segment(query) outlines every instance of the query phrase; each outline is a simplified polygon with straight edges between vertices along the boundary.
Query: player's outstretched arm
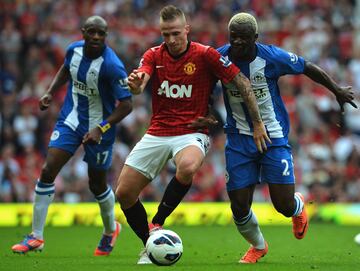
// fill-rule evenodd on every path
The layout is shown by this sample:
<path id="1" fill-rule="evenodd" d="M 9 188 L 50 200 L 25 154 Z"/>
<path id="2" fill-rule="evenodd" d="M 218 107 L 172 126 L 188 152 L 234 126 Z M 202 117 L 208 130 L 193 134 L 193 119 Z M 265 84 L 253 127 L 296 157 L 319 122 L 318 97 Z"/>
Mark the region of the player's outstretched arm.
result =
<path id="1" fill-rule="evenodd" d="M 52 100 L 52 97 L 54 93 L 70 79 L 70 74 L 69 70 L 64 67 L 64 65 L 62 65 L 53 80 L 45 94 L 40 98 L 39 102 L 39 106 L 40 110 L 46 110 L 49 106 Z"/>
<path id="2" fill-rule="evenodd" d="M 272 143 L 266 132 L 266 130 L 260 115 L 258 106 L 256 98 L 250 84 L 249 80 L 240 72 L 235 77 L 230 83 L 235 85 L 240 92 L 243 99 L 247 107 L 248 111 L 253 123 L 254 130 L 253 134 L 256 146 L 259 151 L 262 152 L 267 149 L 266 142 Z"/>
<path id="3" fill-rule="evenodd" d="M 128 85 L 131 93 L 135 95 L 141 94 L 145 88 L 146 85 L 150 78 L 150 77 L 151 76 L 144 72 L 140 72 L 137 70 L 133 70 L 128 77 Z"/>
<path id="4" fill-rule="evenodd" d="M 341 109 L 341 112 L 344 112 L 344 104 L 347 103 L 351 104 L 354 108 L 358 108 L 357 107 L 353 100 L 354 100 L 354 93 L 351 86 L 344 87 L 340 87 L 322 68 L 313 63 L 306 61 L 304 72 L 305 75 L 314 81 L 322 85 L 331 91 L 336 97 Z"/>

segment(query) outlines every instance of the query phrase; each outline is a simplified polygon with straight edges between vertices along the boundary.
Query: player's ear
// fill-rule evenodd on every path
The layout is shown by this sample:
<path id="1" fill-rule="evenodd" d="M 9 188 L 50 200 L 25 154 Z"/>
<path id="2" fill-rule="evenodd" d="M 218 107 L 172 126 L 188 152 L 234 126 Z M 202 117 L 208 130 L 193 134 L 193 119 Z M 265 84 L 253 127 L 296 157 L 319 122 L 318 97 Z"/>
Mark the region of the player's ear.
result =
<path id="1" fill-rule="evenodd" d="M 81 28 L 81 31 L 84 36 L 85 34 L 85 28 Z"/>
<path id="2" fill-rule="evenodd" d="M 188 34 L 190 31 L 190 25 L 188 24 L 186 24 L 185 27 L 186 34 Z"/>
<path id="3" fill-rule="evenodd" d="M 258 38 L 258 33 L 256 33 L 254 37 L 255 42 Z"/>

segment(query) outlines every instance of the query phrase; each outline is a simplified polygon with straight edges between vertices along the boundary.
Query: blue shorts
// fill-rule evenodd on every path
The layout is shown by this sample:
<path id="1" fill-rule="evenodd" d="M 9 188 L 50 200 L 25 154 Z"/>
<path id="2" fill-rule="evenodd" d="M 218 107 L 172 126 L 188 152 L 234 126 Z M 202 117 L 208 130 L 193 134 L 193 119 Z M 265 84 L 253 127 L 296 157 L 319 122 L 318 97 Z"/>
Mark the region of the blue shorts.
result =
<path id="1" fill-rule="evenodd" d="M 229 191 L 244 188 L 263 181 L 268 183 L 277 184 L 294 184 L 295 180 L 292 153 L 290 145 L 274 146 L 268 146 L 267 151 L 262 154 L 257 151 L 255 143 L 252 136 L 233 134 L 227 134 L 227 141 L 225 149 L 227 190 Z"/>
<path id="2" fill-rule="evenodd" d="M 83 135 L 77 131 L 73 131 L 70 127 L 62 123 L 57 122 L 55 127 L 52 133 L 48 147 L 56 148 L 64 150 L 72 154 L 74 154 L 78 148 L 82 143 Z M 83 160 L 87 163 L 90 168 L 102 170 L 106 170 L 110 167 L 112 159 L 112 152 L 113 142 L 105 142 L 101 141 L 101 143 L 92 145 L 88 144 L 84 145 L 85 156 Z"/>

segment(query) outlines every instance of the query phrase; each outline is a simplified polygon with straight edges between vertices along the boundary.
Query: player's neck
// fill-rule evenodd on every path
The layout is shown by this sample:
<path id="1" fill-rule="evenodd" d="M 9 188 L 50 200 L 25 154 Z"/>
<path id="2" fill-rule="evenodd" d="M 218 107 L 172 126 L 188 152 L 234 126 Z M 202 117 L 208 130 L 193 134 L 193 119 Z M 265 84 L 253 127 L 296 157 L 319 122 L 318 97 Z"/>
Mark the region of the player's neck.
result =
<path id="1" fill-rule="evenodd" d="M 85 57 L 92 59 L 95 59 L 101 56 L 102 55 L 105 48 L 105 45 L 100 48 L 96 50 L 93 49 L 88 47 L 85 44 L 84 49 L 84 53 Z"/>
<path id="2" fill-rule="evenodd" d="M 251 62 L 256 58 L 257 54 L 257 47 L 255 44 L 249 51 L 248 53 L 243 53 L 245 54 L 233 52 L 230 48 L 230 58 L 234 60 L 242 61 L 247 62 Z"/>
<path id="3" fill-rule="evenodd" d="M 169 54 L 172 58 L 177 59 L 181 58 L 189 49 L 190 45 L 190 43 L 192 42 L 188 41 L 185 49 L 180 53 L 176 55 L 171 54 L 171 53 L 168 49 L 166 45 L 165 43 L 165 47 Z"/>

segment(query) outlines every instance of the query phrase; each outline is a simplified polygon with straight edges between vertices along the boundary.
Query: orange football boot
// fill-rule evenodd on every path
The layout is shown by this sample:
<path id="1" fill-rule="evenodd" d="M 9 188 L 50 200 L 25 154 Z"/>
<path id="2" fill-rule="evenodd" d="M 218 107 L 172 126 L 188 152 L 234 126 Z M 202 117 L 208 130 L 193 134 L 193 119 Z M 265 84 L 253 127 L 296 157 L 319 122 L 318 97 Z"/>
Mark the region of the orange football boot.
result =
<path id="1" fill-rule="evenodd" d="M 116 225 L 116 229 L 115 230 L 111 236 L 103 234 L 102 238 L 101 239 L 97 248 L 95 249 L 94 256 L 106 256 L 110 254 L 114 246 L 118 236 L 121 230 L 121 225 L 119 222 L 115 221 Z"/>
<path id="2" fill-rule="evenodd" d="M 293 216 L 292 218 L 293 228 L 293 232 L 294 236 L 298 239 L 303 239 L 305 236 L 307 232 L 309 224 L 305 206 L 305 202 L 304 198 L 302 194 L 298 192 L 294 193 L 296 194 L 300 197 L 304 204 L 304 206 L 302 212 L 297 216 Z"/>
<path id="3" fill-rule="evenodd" d="M 25 238 L 21 243 L 13 245 L 12 248 L 12 250 L 14 253 L 25 254 L 30 251 L 39 251 L 41 252 L 44 246 L 44 240 L 37 239 L 31 234 L 30 234 L 25 237 Z"/>
<path id="4" fill-rule="evenodd" d="M 239 263 L 252 264 L 256 263 L 258 260 L 266 255 L 268 251 L 268 245 L 266 241 L 265 242 L 265 248 L 263 249 L 257 249 L 252 246 L 249 249 L 246 253 L 239 261 Z"/>

